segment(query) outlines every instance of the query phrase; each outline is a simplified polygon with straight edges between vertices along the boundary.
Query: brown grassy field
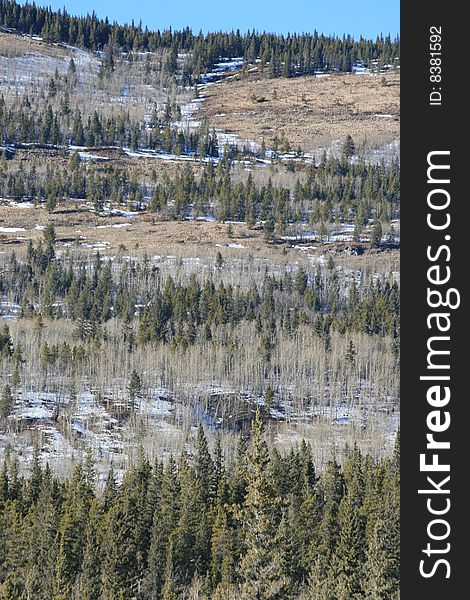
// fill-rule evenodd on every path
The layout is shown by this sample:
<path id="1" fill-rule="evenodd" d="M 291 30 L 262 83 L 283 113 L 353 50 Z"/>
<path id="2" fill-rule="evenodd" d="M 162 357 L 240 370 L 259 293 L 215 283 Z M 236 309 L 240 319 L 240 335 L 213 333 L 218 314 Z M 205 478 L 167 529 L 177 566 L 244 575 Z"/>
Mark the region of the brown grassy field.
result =
<path id="1" fill-rule="evenodd" d="M 348 134 L 352 135 L 356 143 L 381 144 L 387 143 L 399 137 L 399 102 L 400 80 L 399 73 L 389 73 L 384 76 L 375 74 L 367 75 L 339 74 L 317 77 L 303 77 L 288 79 L 270 79 L 256 71 L 228 79 L 219 84 L 208 87 L 205 92 L 204 111 L 211 125 L 237 135 L 242 139 L 248 139 L 261 143 L 263 139 L 268 146 L 272 145 L 274 136 L 285 137 L 295 150 L 299 145 L 305 150 L 328 145 L 334 140 L 342 140 Z"/>
<path id="2" fill-rule="evenodd" d="M 0 32 L 0 56 L 11 58 L 19 57 L 34 53 L 39 53 L 43 55 L 58 58 L 68 57 L 72 56 L 73 51 L 71 49 L 59 44 L 50 44 L 42 41 L 37 38 L 33 38 L 28 36 L 14 35 L 8 33 Z"/>
<path id="3" fill-rule="evenodd" d="M 81 208 L 79 203 L 70 202 L 62 203 L 51 216 L 44 208 L 19 208 L 9 205 L 0 205 L 0 254 L 7 254 L 14 250 L 19 254 L 23 254 L 30 239 L 37 243 L 42 237 L 44 228 L 50 221 L 55 225 L 58 251 L 66 248 L 87 252 L 98 250 L 104 255 L 111 256 L 123 254 L 141 257 L 145 254 L 149 255 L 174 256 L 179 258 L 196 257 L 211 263 L 219 250 L 226 260 L 237 259 L 248 260 L 252 257 L 280 264 L 295 261 L 308 263 L 313 258 L 332 253 L 335 263 L 351 268 L 366 268 L 372 272 L 390 272 L 399 270 L 399 251 L 378 252 L 369 250 L 362 256 L 350 256 L 342 252 L 342 244 L 292 246 L 267 242 L 262 231 L 250 228 L 240 223 L 233 223 L 230 237 L 227 224 L 197 221 L 158 221 L 146 212 L 134 217 L 108 216 L 99 216 Z"/>

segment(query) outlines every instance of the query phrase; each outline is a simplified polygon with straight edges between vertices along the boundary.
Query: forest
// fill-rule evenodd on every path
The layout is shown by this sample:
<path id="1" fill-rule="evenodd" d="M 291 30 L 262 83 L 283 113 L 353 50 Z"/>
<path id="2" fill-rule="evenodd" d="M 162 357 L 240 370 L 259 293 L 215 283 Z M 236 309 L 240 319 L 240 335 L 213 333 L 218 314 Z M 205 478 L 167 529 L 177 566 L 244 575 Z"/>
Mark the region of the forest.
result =
<path id="1" fill-rule="evenodd" d="M 314 33 L 308 34 L 277 35 L 253 31 L 242 34 L 238 31 L 194 34 L 189 27 L 181 31 L 150 31 L 141 24 L 121 25 L 100 19 L 94 14 L 83 17 L 73 17 L 64 10 L 55 12 L 29 3 L 23 5 L 11 0 L 0 0 L 1 26 L 32 35 L 40 36 L 50 42 L 60 42 L 95 51 L 107 48 L 111 51 L 154 52 L 161 49 L 169 49 L 172 55 L 168 64 L 169 70 L 175 72 L 178 53 L 188 54 L 184 69 L 186 82 L 191 84 L 219 60 L 224 58 L 243 57 L 248 64 L 258 60 L 265 65 L 269 63 L 269 73 L 271 77 L 290 77 L 294 75 L 305 75 L 325 70 L 351 71 L 354 62 L 360 60 L 368 64 L 375 60 L 381 65 L 395 64 L 399 59 L 399 40 L 380 36 L 376 40 L 354 39 L 349 36 L 341 38 Z"/>
<path id="2" fill-rule="evenodd" d="M 41 418 L 55 426 L 73 445 L 83 449 L 83 434 L 99 446 L 101 468 L 110 460 L 125 461 L 129 448 L 145 442 L 150 452 L 156 452 L 152 421 L 145 414 L 157 397 L 173 404 L 177 398 L 190 412 L 171 419 L 183 429 L 202 416 L 212 425 L 212 434 L 222 426 L 227 432 L 226 444 L 233 445 L 229 415 L 245 410 L 244 403 L 260 403 L 265 417 L 310 414 L 314 423 L 318 412 L 333 415 L 344 402 L 351 410 L 366 409 L 373 439 L 383 429 L 374 417 L 377 402 L 391 418 L 398 406 L 399 332 L 400 298 L 398 282 L 392 276 L 348 270 L 348 277 L 331 256 L 326 265 L 283 265 L 251 259 L 239 261 L 218 250 L 212 261 L 186 259 L 158 261 L 144 253 L 132 260 L 125 255 L 84 254 L 77 249 L 63 251 L 52 223 L 47 224 L 35 245 L 30 239 L 24 254 L 9 253 L 0 278 L 0 294 L 8 305 L 17 307 L 16 317 L 2 325 L 0 374 L 5 382 L 2 412 L 6 431 L 27 434 L 34 420 L 34 405 L 43 393 Z M 100 421 L 86 419 L 81 430 L 81 406 L 91 391 L 98 413 L 112 414 L 121 428 L 133 432 L 129 441 L 108 453 L 106 442 L 98 436 Z M 15 401 L 32 406 L 23 416 L 15 410 Z M 368 442 L 368 448 L 381 455 L 380 442 Z M 191 414 L 197 405 L 202 415 Z"/>
<path id="3" fill-rule="evenodd" d="M 150 30 L 141 23 L 119 24 L 93 14 L 80 17 L 27 2 L 0 1 L 0 600 L 399 600 L 400 276 L 399 37 L 381 36 L 371 39 L 303 32 Z"/>
<path id="4" fill-rule="evenodd" d="M 317 165 L 311 163 L 306 171 L 292 174 L 289 185 L 274 185 L 270 178 L 265 184 L 257 183 L 251 173 L 243 180 L 237 177 L 232 160 L 228 157 L 217 164 L 208 161 L 199 175 L 189 166 L 179 167 L 171 177 L 164 173 L 150 172 L 146 182 L 139 181 L 123 169 L 108 164 L 99 166 L 83 164 L 75 152 L 60 171 L 55 171 L 51 160 L 47 168 L 32 161 L 22 161 L 18 170 L 4 158 L 0 162 L 0 188 L 3 195 L 18 201 L 41 203 L 51 212 L 63 201 L 84 201 L 96 212 L 124 205 L 130 210 L 145 211 L 164 219 L 208 218 L 214 216 L 221 222 L 229 221 L 246 222 L 250 227 L 262 221 L 266 235 L 284 235 L 288 227 L 300 229 L 302 224 L 319 227 L 321 235 L 326 236 L 325 225 L 329 223 L 354 222 L 358 238 L 370 219 L 388 225 L 400 216 L 399 207 L 400 191 L 398 162 L 394 161 L 391 165 L 352 164 L 343 159 L 324 159 Z"/>
<path id="5" fill-rule="evenodd" d="M 36 453 L 30 478 L 20 477 L 16 461 L 6 456 L 0 475 L 1 597 L 7 599 L 67 600 L 71 599 L 106 600 L 205 598 L 344 600 L 359 598 L 392 600 L 399 597 L 399 452 L 378 462 L 354 448 L 346 448 L 342 468 L 334 457 L 318 472 L 310 446 L 304 443 L 284 456 L 267 446 L 262 418 L 257 412 L 249 443 L 240 436 L 234 459 L 227 461 L 218 438 L 211 453 L 203 428 L 198 428 L 193 452 L 152 464 L 143 456 L 128 471 L 118 487 L 112 469 L 99 493 L 91 455 L 76 467 L 69 481 L 58 481 Z"/>
<path id="6" fill-rule="evenodd" d="M 287 271 L 281 278 L 266 274 L 260 283 L 246 279 L 244 288 L 225 283 L 217 274 L 223 267 L 223 258 L 220 253 L 216 256 L 216 275 L 201 283 L 193 273 L 187 282 L 174 281 L 171 275 L 162 278 L 158 268 L 152 268 L 144 257 L 143 263 L 117 265 L 105 260 L 97 252 L 91 265 L 86 261 L 69 258 L 56 259 L 54 251 L 55 233 L 53 224 L 44 229 L 43 240 L 35 248 L 31 241 L 28 246 L 26 262 L 20 263 L 12 253 L 7 271 L 0 281 L 0 293 L 9 294 L 10 300 L 21 304 L 20 318 L 66 318 L 78 323 L 78 329 L 87 321 L 96 327 L 114 317 L 129 323 L 138 320 L 137 341 L 174 341 L 176 332 L 184 329 L 188 331 L 186 342 L 195 341 L 200 327 L 210 339 L 209 326 L 229 323 L 233 326 L 245 321 L 254 322 L 259 331 L 265 331 L 274 337 L 279 329 L 285 328 L 292 333 L 301 323 L 312 326 L 319 334 L 327 334 L 331 328 L 344 334 L 351 331 L 359 331 L 372 335 L 397 335 L 399 324 L 399 289 L 396 283 L 375 281 L 362 286 L 359 292 L 355 285 L 350 285 L 347 294 L 335 276 L 320 272 L 309 275 L 301 266 L 293 276 Z"/>

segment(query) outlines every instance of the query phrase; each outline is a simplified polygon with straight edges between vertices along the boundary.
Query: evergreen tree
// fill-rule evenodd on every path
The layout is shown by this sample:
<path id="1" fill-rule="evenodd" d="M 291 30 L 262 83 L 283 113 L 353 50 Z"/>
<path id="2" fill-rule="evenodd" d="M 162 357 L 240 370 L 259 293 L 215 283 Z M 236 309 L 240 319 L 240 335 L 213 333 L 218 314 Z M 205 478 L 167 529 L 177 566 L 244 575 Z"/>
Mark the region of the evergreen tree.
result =
<path id="1" fill-rule="evenodd" d="M 10 386 L 6 383 L 3 388 L 0 403 L 0 416 L 5 419 L 12 413 L 14 406 L 14 400 Z"/>
<path id="2" fill-rule="evenodd" d="M 335 554 L 334 569 L 336 580 L 336 595 L 339 600 L 350 600 L 363 598 L 361 584 L 363 577 L 362 565 L 364 561 L 365 538 L 364 531 L 364 524 L 358 503 L 353 491 L 349 491 L 347 495 L 342 498 L 338 514 L 338 521 L 340 528 L 340 534 Z"/>
<path id="3" fill-rule="evenodd" d="M 119 496 L 107 514 L 104 529 L 103 545 L 104 551 L 102 558 L 102 584 L 101 593 L 103 600 L 113 600 L 117 598 L 124 600 L 130 600 L 135 597 L 143 574 L 139 568 L 139 560 L 138 549 L 139 541 L 136 536 L 138 523 L 140 519 L 139 506 L 134 495 L 130 489 L 126 489 Z"/>
<path id="4" fill-rule="evenodd" d="M 245 552 L 240 564 L 240 575 L 242 579 L 241 590 L 241 598 L 248 600 L 256 599 L 282 599 L 287 583 L 280 570 L 280 559 L 278 550 L 276 533 L 279 525 L 279 499 L 276 495 L 270 478 L 268 474 L 269 460 L 269 455 L 264 433 L 264 426 L 259 410 L 252 428 L 253 446 L 249 456 L 249 469 L 247 494 L 244 507 L 243 523 L 245 530 Z"/>
<path id="5" fill-rule="evenodd" d="M 95 500 L 90 507 L 89 517 L 87 521 L 85 537 L 85 544 L 83 552 L 83 559 L 81 569 L 78 578 L 77 586 L 79 597 L 84 600 L 101 600 L 101 557 L 102 555 L 100 533 L 100 518 L 102 517 L 100 507 Z"/>
<path id="6" fill-rule="evenodd" d="M 370 241 L 370 245 L 372 248 L 376 248 L 380 247 L 383 233 L 382 228 L 380 221 L 380 220 L 376 219 L 373 226 Z"/>
<path id="7" fill-rule="evenodd" d="M 216 267 L 217 269 L 221 269 L 224 263 L 224 261 L 221 253 L 218 251 L 216 255 Z"/>
<path id="8" fill-rule="evenodd" d="M 348 344 L 347 350 L 345 355 L 345 359 L 348 364 L 352 366 L 351 367 L 355 365 L 356 358 L 357 354 L 357 351 L 355 346 L 352 340 L 350 340 Z"/>
<path id="9" fill-rule="evenodd" d="M 167 559 L 169 548 L 170 537 L 177 527 L 180 508 L 180 485 L 176 475 L 176 465 L 171 457 L 168 462 L 163 476 L 160 494 L 154 515 L 151 536 L 151 544 L 149 552 L 149 567 L 144 586 L 150 597 L 160 597 L 165 581 L 165 575 L 167 567 Z"/>
<path id="10" fill-rule="evenodd" d="M 348 134 L 345 139 L 342 146 L 342 157 L 345 159 L 349 159 L 353 157 L 356 153 L 356 150 L 355 145 L 353 139 L 350 134 Z"/>
<path id="11" fill-rule="evenodd" d="M 397 600 L 399 596 L 399 568 L 400 563 L 399 554 L 399 522 L 396 512 L 394 515 L 388 507 L 382 513 L 381 517 L 376 521 L 371 540 L 368 546 L 364 570 L 363 597 L 369 600 Z"/>
<path id="12" fill-rule="evenodd" d="M 136 400 L 141 396 L 142 392 L 142 382 L 140 376 L 134 368 L 131 374 L 130 380 L 127 388 L 129 400 L 129 406 L 132 411 L 136 410 Z"/>
<path id="13" fill-rule="evenodd" d="M 0 352 L 1 356 L 8 358 L 13 354 L 14 348 L 8 325 L 5 323 L 0 330 Z"/>
<path id="14" fill-rule="evenodd" d="M 47 197 L 45 207 L 47 211 L 51 214 L 52 214 L 57 206 L 57 199 L 53 193 L 49 193 Z"/>

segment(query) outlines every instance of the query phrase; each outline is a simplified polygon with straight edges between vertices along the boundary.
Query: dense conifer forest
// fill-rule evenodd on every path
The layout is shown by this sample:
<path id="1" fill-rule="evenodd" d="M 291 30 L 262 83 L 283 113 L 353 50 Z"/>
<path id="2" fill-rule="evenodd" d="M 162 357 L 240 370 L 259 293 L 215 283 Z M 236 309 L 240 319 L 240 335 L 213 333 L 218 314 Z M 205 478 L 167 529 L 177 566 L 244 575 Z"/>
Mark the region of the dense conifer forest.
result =
<path id="1" fill-rule="evenodd" d="M 111 469 L 105 483 L 97 489 L 92 457 L 76 467 L 69 481 L 58 481 L 36 453 L 30 478 L 20 477 L 16 460 L 6 457 L 0 475 L 1 597 L 7 599 L 34 598 L 38 600 L 101 599 L 111 600 L 200 598 L 287 599 L 398 599 L 399 535 L 398 454 L 378 462 L 354 448 L 346 449 L 342 468 L 334 457 L 318 473 L 310 447 L 304 443 L 284 455 L 268 447 L 261 418 L 258 412 L 249 442 L 240 436 L 235 458 L 226 462 L 219 439 L 211 452 L 202 426 L 198 429 L 193 452 L 152 464 L 142 455 L 137 464 L 128 470 L 121 484 L 117 485 Z"/>
<path id="2" fill-rule="evenodd" d="M 248 64 L 258 60 L 265 64 L 270 63 L 270 77 L 287 77 L 310 74 L 324 70 L 351 71 L 353 65 L 358 59 L 368 64 L 375 60 L 381 65 L 395 64 L 399 59 L 399 41 L 388 36 L 370 40 L 325 36 L 317 33 L 307 34 L 277 35 L 253 31 L 243 34 L 238 31 L 194 34 L 189 27 L 181 31 L 150 31 L 140 23 L 122 26 L 99 18 L 94 14 L 83 17 L 73 17 L 64 10 L 55 12 L 32 4 L 21 5 L 12 0 L 0 0 L 1 27 L 14 29 L 26 34 L 40 36 L 50 42 L 60 42 L 94 51 L 108 49 L 112 51 L 154 52 L 163 48 L 171 51 L 172 57 L 169 62 L 169 68 L 176 71 L 176 59 L 179 52 L 189 55 L 185 65 L 186 80 L 190 83 L 207 71 L 219 60 L 224 58 L 243 57 Z"/>

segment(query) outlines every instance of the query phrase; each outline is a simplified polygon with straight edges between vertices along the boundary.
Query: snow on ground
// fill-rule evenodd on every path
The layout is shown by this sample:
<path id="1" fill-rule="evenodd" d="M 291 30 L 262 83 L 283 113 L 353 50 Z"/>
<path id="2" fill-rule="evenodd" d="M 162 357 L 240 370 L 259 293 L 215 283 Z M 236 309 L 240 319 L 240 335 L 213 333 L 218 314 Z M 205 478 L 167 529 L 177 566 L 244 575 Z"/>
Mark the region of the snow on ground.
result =
<path id="1" fill-rule="evenodd" d="M 4 299 L 0 301 L 0 315 L 4 317 L 14 317 L 18 315 L 21 310 L 21 306 L 17 303 L 13 302 Z"/>
<path id="2" fill-rule="evenodd" d="M 109 157 L 97 155 L 89 153 L 83 152 L 78 152 L 80 159 L 85 160 L 106 161 L 110 160 Z"/>
<path id="3" fill-rule="evenodd" d="M 140 409 L 144 415 L 148 416 L 161 418 L 166 417 L 171 417 L 175 410 L 173 405 L 166 397 L 167 391 L 158 393 L 153 392 L 150 397 L 141 402 Z"/>
<path id="4" fill-rule="evenodd" d="M 121 422 L 110 412 L 119 409 L 126 410 L 126 401 L 122 391 L 115 392 L 109 391 L 101 395 L 90 392 L 81 392 L 73 399 L 58 392 L 44 392 L 31 390 L 20 395 L 16 403 L 14 414 L 9 417 L 10 422 L 19 421 L 27 425 L 27 431 L 36 431 L 41 440 L 42 458 L 53 466 L 63 466 L 68 461 L 81 460 L 85 447 L 91 448 L 95 459 L 101 466 L 101 470 L 111 464 L 124 464 L 126 448 L 133 442 L 125 428 L 125 421 Z M 173 438 L 180 438 L 182 434 L 180 427 L 174 425 L 175 409 L 172 399 L 172 395 L 162 388 L 148 390 L 146 397 L 140 400 L 139 413 L 155 431 L 166 436 L 167 441 Z M 30 460 L 32 455 L 31 443 L 19 434 L 15 439 L 15 451 L 27 464 Z"/>
<path id="5" fill-rule="evenodd" d="M 153 158 L 170 161 L 177 162 L 194 161 L 196 157 L 189 155 L 178 155 L 169 153 L 161 152 L 149 149 L 140 149 L 135 151 L 125 148 L 123 150 L 128 157 L 135 158 Z M 205 161 L 210 160 L 217 161 L 217 158 L 212 158 L 206 157 Z"/>
<path id="6" fill-rule="evenodd" d="M 12 207 L 16 208 L 27 209 L 34 208 L 34 204 L 30 202 L 19 202 L 9 201 L 9 205 Z"/>
<path id="7" fill-rule="evenodd" d="M 65 470 L 82 460 L 87 447 L 92 450 L 100 481 L 111 463 L 119 469 L 124 468 L 128 459 L 140 444 L 126 423 L 128 418 L 121 415 L 127 410 L 125 382 L 117 382 L 117 389 L 80 392 L 73 398 L 60 392 L 31 390 L 20 395 L 10 420 L 28 423 L 28 432 L 34 431 L 39 435 L 43 461 L 50 463 L 52 468 Z M 320 402 L 310 398 L 300 404 L 289 400 L 274 402 L 270 410 L 270 416 L 277 429 L 276 441 L 280 444 L 301 440 L 304 436 L 312 440 L 319 426 L 328 427 L 328 443 L 339 441 L 345 430 L 349 436 L 358 428 L 376 433 L 379 427 L 385 427 L 384 437 L 392 444 L 399 424 L 399 414 L 391 399 L 383 398 L 378 400 L 374 389 L 366 390 L 371 399 L 358 402 L 355 396 L 328 398 L 328 389 L 325 389 L 325 399 Z M 146 390 L 144 396 L 138 399 L 138 416 L 145 421 L 149 444 L 161 459 L 170 454 L 184 439 L 186 429 L 181 425 L 184 421 L 192 432 L 201 421 L 214 432 L 222 426 L 222 417 L 212 403 L 200 400 L 221 397 L 231 397 L 243 406 L 254 408 L 265 404 L 262 396 L 254 396 L 251 391 L 234 389 L 221 385 L 203 386 L 199 389 L 182 381 L 178 383 L 178 393 L 172 393 L 160 383 Z M 31 437 L 22 438 L 20 433 L 11 445 L 15 453 L 19 455 L 24 469 L 31 462 L 32 452 Z"/>
<path id="8" fill-rule="evenodd" d="M 0 233 L 13 233 L 22 232 L 26 231 L 26 229 L 21 227 L 0 227 Z"/>
<path id="9" fill-rule="evenodd" d="M 108 212 L 111 214 L 124 217 L 134 217 L 139 215 L 139 212 L 135 211 L 130 211 L 115 209 L 112 210 Z M 102 211 L 105 212 L 107 211 Z"/>

